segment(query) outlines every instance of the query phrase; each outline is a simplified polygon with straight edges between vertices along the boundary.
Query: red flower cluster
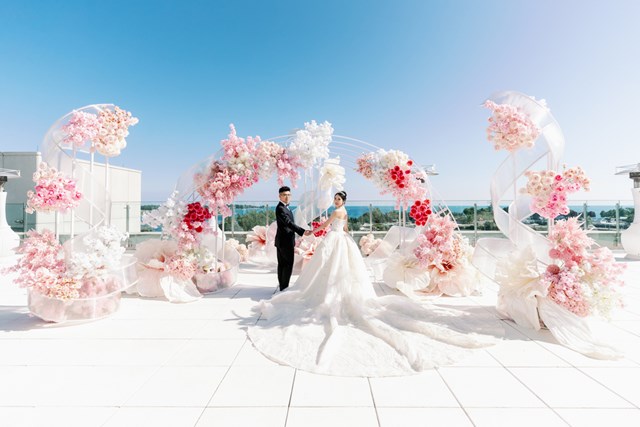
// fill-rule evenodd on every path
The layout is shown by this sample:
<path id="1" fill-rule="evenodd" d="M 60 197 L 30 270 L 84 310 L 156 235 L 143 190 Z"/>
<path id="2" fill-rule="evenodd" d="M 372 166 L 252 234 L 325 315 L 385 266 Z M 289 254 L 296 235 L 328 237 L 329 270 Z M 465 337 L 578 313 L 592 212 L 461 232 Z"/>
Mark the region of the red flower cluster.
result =
<path id="1" fill-rule="evenodd" d="M 410 169 L 402 170 L 397 164 L 395 167 L 388 170 L 392 181 L 394 181 L 398 188 L 405 188 L 405 180 L 409 178 L 411 171 Z M 406 162 L 409 168 L 412 166 L 413 162 L 410 160 Z"/>
<path id="2" fill-rule="evenodd" d="M 424 201 L 416 200 L 410 209 L 410 217 L 414 219 L 417 226 L 424 226 L 426 223 L 429 216 L 432 212 L 431 207 L 431 203 L 429 199 L 425 199 Z"/>
<path id="3" fill-rule="evenodd" d="M 211 213 L 207 207 L 202 206 L 200 202 L 195 202 L 187 205 L 187 212 L 184 217 L 183 221 L 187 226 L 189 230 L 195 230 L 195 232 L 200 233 L 203 231 L 203 223 L 212 217 Z"/>
<path id="4" fill-rule="evenodd" d="M 315 237 L 319 237 L 324 236 L 327 234 L 327 230 L 325 228 L 324 230 L 318 231 L 313 233 Z M 317 221 L 312 221 L 311 226 L 312 226 L 312 230 L 314 230 L 322 225 L 322 223 Z"/>

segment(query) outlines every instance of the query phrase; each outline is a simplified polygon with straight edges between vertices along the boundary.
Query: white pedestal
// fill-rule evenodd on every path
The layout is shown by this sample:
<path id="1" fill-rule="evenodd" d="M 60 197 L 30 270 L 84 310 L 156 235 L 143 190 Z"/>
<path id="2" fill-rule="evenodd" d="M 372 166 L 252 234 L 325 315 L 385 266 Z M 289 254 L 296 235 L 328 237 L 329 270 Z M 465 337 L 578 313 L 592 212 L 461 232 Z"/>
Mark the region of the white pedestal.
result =
<path id="1" fill-rule="evenodd" d="M 0 191 L 0 257 L 12 256 L 15 255 L 14 250 L 20 245 L 20 238 L 10 227 L 7 222 L 6 211 L 6 205 L 7 193 L 3 191 Z"/>
<path id="2" fill-rule="evenodd" d="M 628 257 L 640 259 L 640 188 L 633 188 L 632 191 L 633 196 L 635 213 L 633 222 L 628 229 L 621 232 L 621 242 L 624 249 L 627 253 Z"/>

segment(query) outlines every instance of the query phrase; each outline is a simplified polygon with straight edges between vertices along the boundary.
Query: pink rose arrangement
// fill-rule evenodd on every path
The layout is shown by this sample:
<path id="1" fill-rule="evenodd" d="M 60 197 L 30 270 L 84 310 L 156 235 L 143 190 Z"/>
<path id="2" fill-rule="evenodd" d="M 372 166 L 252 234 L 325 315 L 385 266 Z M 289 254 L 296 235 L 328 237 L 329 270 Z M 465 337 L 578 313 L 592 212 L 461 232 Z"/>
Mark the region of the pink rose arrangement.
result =
<path id="1" fill-rule="evenodd" d="M 221 213 L 223 217 L 231 216 L 231 210 L 228 205 L 247 188 L 253 183 L 252 178 L 244 174 L 238 172 L 223 162 L 215 160 L 209 164 L 204 173 L 199 173 L 195 174 L 194 179 L 197 191 L 210 206 Z"/>
<path id="2" fill-rule="evenodd" d="M 418 259 L 423 267 L 436 270 L 440 273 L 445 273 L 455 268 L 456 262 L 462 255 L 460 240 L 454 232 L 456 227 L 455 222 L 448 216 L 432 216 L 428 220 L 429 228 L 419 235 L 417 239 L 418 246 L 414 250 L 414 254 Z"/>
<path id="3" fill-rule="evenodd" d="M 84 251 L 73 251 L 68 253 L 58 241 L 51 230 L 40 231 L 30 230 L 17 252 L 23 255 L 17 264 L 9 268 L 8 272 L 17 272 L 18 276 L 15 280 L 19 285 L 46 297 L 63 300 L 97 297 L 117 291 L 121 285 L 110 273 L 119 267 L 124 248 L 120 244 L 127 236 L 115 230 L 105 227 L 100 227 L 83 237 Z"/>
<path id="4" fill-rule="evenodd" d="M 261 141 L 260 137 L 239 138 L 234 127 L 231 123 L 228 138 L 221 141 L 224 153 L 220 160 L 214 160 L 208 165 L 203 173 L 194 174 L 194 181 L 198 192 L 210 207 L 222 213 L 223 217 L 231 216 L 231 212 L 228 205 L 247 189 L 257 182 L 259 178 L 267 179 L 274 171 L 278 172 L 279 181 L 282 185 L 285 177 L 290 177 L 294 183 L 298 176 L 297 163 L 290 159 L 284 148 L 270 141 Z"/>
<path id="5" fill-rule="evenodd" d="M 16 252 L 23 255 L 16 264 L 8 269 L 9 272 L 19 272 L 14 282 L 21 286 L 32 290 L 48 297 L 66 300 L 78 298 L 81 281 L 67 274 L 64 250 L 51 230 L 41 231 L 32 230 L 27 232 L 27 237 Z"/>
<path id="6" fill-rule="evenodd" d="M 409 216 L 415 220 L 416 226 L 422 226 L 426 225 L 427 220 L 432 213 L 431 206 L 431 202 L 429 198 L 424 200 L 416 200 L 412 206 L 411 205 Z"/>
<path id="7" fill-rule="evenodd" d="M 294 188 L 297 186 L 297 181 L 300 176 L 298 169 L 302 166 L 299 159 L 294 155 L 283 148 L 283 149 L 276 158 L 276 170 L 278 178 L 278 185 L 284 185 L 284 180 L 288 178 Z"/>
<path id="8" fill-rule="evenodd" d="M 590 181 L 584 172 L 580 167 L 567 169 L 562 173 L 558 173 L 552 170 L 534 171 L 526 171 L 525 175 L 528 179 L 526 187 L 521 189 L 521 192 L 532 196 L 531 207 L 532 211 L 539 214 L 545 218 L 552 219 L 560 215 L 565 215 L 569 213 L 569 209 L 567 205 L 567 194 L 579 191 L 581 189 L 589 191 Z"/>
<path id="9" fill-rule="evenodd" d="M 100 131 L 100 122 L 96 114 L 79 111 L 74 111 L 71 119 L 62 127 L 62 131 L 66 134 L 62 142 L 65 145 L 69 145 L 78 148 L 82 148 L 86 142 L 90 142 L 94 140 Z"/>
<path id="10" fill-rule="evenodd" d="M 508 104 L 497 104 L 489 100 L 484 103 L 484 107 L 489 108 L 492 112 L 492 116 L 488 119 L 489 123 L 487 130 L 487 139 L 494 144 L 496 150 L 504 149 L 511 152 L 515 151 L 521 148 L 532 148 L 541 131 L 527 114 L 521 111 L 515 106 Z"/>
<path id="11" fill-rule="evenodd" d="M 220 141 L 224 151 L 222 159 L 232 171 L 238 174 L 247 176 L 246 182 L 247 188 L 258 181 L 258 165 L 256 156 L 257 146 L 262 142 L 259 136 L 254 138 L 249 136 L 245 139 L 237 136 L 236 130 L 234 125 L 230 123 L 230 132 L 227 139 Z"/>
<path id="12" fill-rule="evenodd" d="M 382 241 L 382 239 L 376 238 L 371 232 L 361 238 L 359 242 L 360 249 L 363 256 L 368 256 L 372 254 L 378 247 Z"/>
<path id="13" fill-rule="evenodd" d="M 473 250 L 465 237 L 454 231 L 457 226 L 450 216 L 430 215 L 427 221 L 427 228 L 418 236 L 416 241 L 418 245 L 413 252 L 420 268 L 426 269 L 430 277 L 430 286 L 421 291 L 425 293 L 454 295 L 469 294 L 475 287 L 468 285 L 476 282 L 476 272 L 470 261 Z"/>
<path id="14" fill-rule="evenodd" d="M 626 266 L 616 262 L 611 251 L 607 248 L 599 248 L 594 251 L 589 250 L 596 243 L 587 236 L 585 231 L 581 228 L 576 217 L 556 222 L 549 235 L 551 246 L 549 256 L 554 260 L 554 264 L 549 265 L 541 278 L 541 282 L 547 289 L 547 295 L 550 299 L 578 316 L 583 317 L 591 315 L 597 315 L 608 318 L 613 308 L 622 304 L 618 289 L 623 283 L 621 276 Z"/>
<path id="15" fill-rule="evenodd" d="M 277 169 L 277 163 L 286 149 L 280 145 L 271 141 L 261 141 L 256 148 L 255 153 L 254 153 L 260 179 L 269 179 Z"/>
<path id="16" fill-rule="evenodd" d="M 119 155 L 126 146 L 126 138 L 129 134 L 128 128 L 135 125 L 140 121 L 134 117 L 133 118 L 131 113 L 116 106 L 113 110 L 107 109 L 101 110 L 98 116 L 99 129 L 93 141 L 95 150 L 106 157 L 114 157 Z"/>
<path id="17" fill-rule="evenodd" d="M 396 200 L 396 207 L 417 199 L 423 199 L 427 192 L 425 185 L 426 181 L 426 174 L 421 170 L 414 170 L 413 166 L 413 161 L 403 152 L 396 150 L 388 151 L 381 149 L 373 153 L 367 153 L 360 156 L 356 161 L 357 169 L 364 177 L 373 181 L 382 194 L 391 194 Z"/>
<path id="18" fill-rule="evenodd" d="M 261 179 L 269 179 L 274 172 L 277 174 L 279 185 L 284 185 L 285 179 L 289 179 L 294 189 L 300 176 L 298 169 L 303 167 L 302 160 L 291 151 L 284 147 L 272 141 L 260 141 L 256 149 L 255 156 L 258 167 L 258 173 Z"/>
<path id="19" fill-rule="evenodd" d="M 82 198 L 82 194 L 77 189 L 75 180 L 66 176 L 52 167 L 49 167 L 45 162 L 41 162 L 38 167 L 37 171 L 33 174 L 33 180 L 36 184 L 35 191 L 28 191 L 26 213 L 33 213 L 34 211 L 47 212 L 65 212 L 78 206 Z"/>
<path id="20" fill-rule="evenodd" d="M 211 209 L 200 202 L 193 202 L 188 204 L 178 198 L 178 193 L 174 192 L 163 205 L 153 211 L 143 214 L 142 222 L 152 227 L 162 227 L 163 233 L 173 239 L 168 244 L 166 240 L 146 242 L 141 243 L 138 248 L 143 258 L 148 258 L 155 246 L 159 248 L 157 253 L 162 255 L 153 254 L 155 269 L 171 276 L 180 281 L 191 279 L 198 275 L 205 274 L 216 271 L 223 271 L 228 263 L 223 263 L 208 246 L 202 244 L 203 238 L 212 234 L 217 225 L 215 221 L 211 225 L 212 214 Z"/>
<path id="21" fill-rule="evenodd" d="M 364 176 L 365 178 L 369 180 L 373 179 L 374 173 L 374 167 L 375 157 L 374 153 L 368 153 L 362 155 L 356 159 L 357 169 L 356 167 L 357 172 Z"/>

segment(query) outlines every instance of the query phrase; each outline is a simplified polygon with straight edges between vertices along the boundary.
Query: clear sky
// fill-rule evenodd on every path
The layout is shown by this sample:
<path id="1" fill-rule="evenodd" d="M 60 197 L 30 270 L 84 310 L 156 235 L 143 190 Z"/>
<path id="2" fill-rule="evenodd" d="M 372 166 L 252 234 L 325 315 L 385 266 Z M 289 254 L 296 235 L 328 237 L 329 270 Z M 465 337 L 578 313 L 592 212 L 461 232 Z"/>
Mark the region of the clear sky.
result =
<path id="1" fill-rule="evenodd" d="M 159 1 L 111 0 L 107 2 L 0 0 L 0 151 L 35 151 L 51 123 L 71 110 L 92 103 L 113 103 L 133 112 L 141 120 L 128 137 L 128 148 L 113 163 L 143 170 L 143 200 L 162 200 L 170 193 L 179 174 L 218 149 L 232 121 L 241 136 L 257 134 L 264 138 L 285 134 L 313 119 L 332 122 L 337 134 L 361 139 L 381 147 L 402 149 L 421 164 L 435 163 L 440 173 L 432 182 L 442 197 L 451 200 L 488 199 L 490 176 L 505 156 L 484 139 L 488 112 L 479 105 L 494 92 L 514 89 L 546 100 L 566 135 L 565 163 L 582 166 L 592 179 L 592 192 L 576 194 L 575 199 L 630 200 L 631 180 L 613 175 L 615 166 L 640 162 L 638 131 L 640 127 L 640 1 L 415 0 Z M 249 190 L 243 200 L 275 200 L 271 182 Z M 346 188 L 359 199 L 379 198 L 373 186 L 355 182 Z"/>

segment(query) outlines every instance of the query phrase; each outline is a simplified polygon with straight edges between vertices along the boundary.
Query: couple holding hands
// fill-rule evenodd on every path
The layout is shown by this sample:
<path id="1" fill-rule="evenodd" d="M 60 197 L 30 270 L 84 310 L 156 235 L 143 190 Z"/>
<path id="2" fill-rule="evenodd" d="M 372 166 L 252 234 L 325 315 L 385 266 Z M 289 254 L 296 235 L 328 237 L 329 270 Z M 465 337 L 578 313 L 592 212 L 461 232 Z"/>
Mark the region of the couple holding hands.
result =
<path id="1" fill-rule="evenodd" d="M 263 301 L 254 309 L 260 317 L 258 321 L 248 329 L 248 335 L 255 347 L 268 358 L 275 362 L 312 372 L 332 375 L 368 377 L 405 375 L 452 363 L 473 348 L 490 345 L 495 339 L 476 333 L 491 326 L 492 317 L 468 316 L 461 312 L 414 301 L 404 296 L 394 295 L 377 296 L 367 268 L 357 245 L 347 231 L 346 193 L 341 191 L 334 195 L 335 209 L 327 221 L 315 230 L 306 230 L 295 224 L 293 214 L 288 206 L 292 194 L 288 187 L 281 187 L 279 191 L 280 202 L 276 208 L 277 230 L 275 245 L 277 249 L 279 290 L 287 289 L 293 268 L 295 236 L 330 229 L 300 274 L 294 286 Z"/>

